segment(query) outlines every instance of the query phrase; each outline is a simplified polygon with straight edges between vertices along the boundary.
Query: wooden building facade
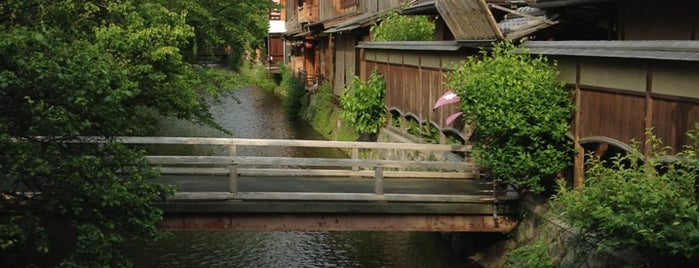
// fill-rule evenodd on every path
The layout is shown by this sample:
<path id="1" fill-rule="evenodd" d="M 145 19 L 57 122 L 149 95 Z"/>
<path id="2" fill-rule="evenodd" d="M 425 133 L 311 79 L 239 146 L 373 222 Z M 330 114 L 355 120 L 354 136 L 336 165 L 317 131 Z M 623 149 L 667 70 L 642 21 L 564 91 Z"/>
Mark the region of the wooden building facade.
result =
<path id="1" fill-rule="evenodd" d="M 446 14 L 438 11 L 440 4 L 461 5 L 458 0 L 422 1 L 421 12 L 425 13 L 425 3 L 434 5 L 433 11 L 443 16 L 450 28 L 457 24 L 460 29 L 450 29 L 454 36 L 473 36 L 470 40 L 431 42 L 416 44 L 368 42 L 361 43 L 361 71 L 364 77 L 376 67 L 387 82 L 386 106 L 394 115 L 436 125 L 445 133 L 455 129 L 444 124 L 445 117 L 453 112 L 454 107 L 431 108 L 436 99 L 448 90 L 444 84 L 444 73 L 450 69 L 450 63 L 464 59 L 474 53 L 477 41 L 486 41 L 500 31 L 504 38 L 521 40 L 533 55 L 542 54 L 557 61 L 560 72 L 560 80 L 574 90 L 575 114 L 571 124 L 571 136 L 580 150 L 576 162 L 576 186 L 582 183 L 582 169 L 585 150 L 596 150 L 611 147 L 622 150 L 628 149 L 632 140 L 639 141 L 642 149 L 646 139 L 645 132 L 649 128 L 668 146 L 678 149 L 689 142 L 685 134 L 699 122 L 699 43 L 697 34 L 699 27 L 699 4 L 691 0 L 666 1 L 652 0 L 641 2 L 630 0 L 581 0 L 577 1 L 549 0 L 528 1 L 543 8 L 545 14 L 555 11 L 568 16 L 555 16 L 530 19 L 542 21 L 532 28 L 516 31 L 506 28 L 507 16 L 503 16 L 500 8 L 509 9 L 503 6 L 494 7 L 483 0 L 468 0 L 475 3 L 468 8 L 488 6 L 489 12 L 469 12 L 473 14 L 493 16 L 498 28 L 494 28 L 492 23 L 482 18 L 475 20 L 461 20 L 449 14 L 463 14 L 456 10 L 450 10 Z M 477 24 L 490 29 L 467 32 Z"/>
<path id="2" fill-rule="evenodd" d="M 286 0 L 285 5 L 287 33 L 285 35 L 286 48 L 288 57 L 286 61 L 294 73 L 305 77 L 307 87 L 312 91 L 322 83 L 332 83 L 336 95 L 340 95 L 346 83 L 358 73 L 358 55 L 356 46 L 358 42 L 370 40 L 369 28 L 379 17 L 383 12 L 400 6 L 405 1 L 401 0 Z"/>

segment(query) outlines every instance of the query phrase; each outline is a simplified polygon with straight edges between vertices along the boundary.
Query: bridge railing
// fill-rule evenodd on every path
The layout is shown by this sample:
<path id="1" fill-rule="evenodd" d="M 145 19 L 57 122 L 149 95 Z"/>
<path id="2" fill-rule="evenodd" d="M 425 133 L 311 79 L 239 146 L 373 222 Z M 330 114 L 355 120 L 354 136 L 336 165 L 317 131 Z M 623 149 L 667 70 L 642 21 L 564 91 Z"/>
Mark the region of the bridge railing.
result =
<path id="1" fill-rule="evenodd" d="M 188 174 L 228 176 L 228 192 L 206 193 L 208 197 L 217 196 L 224 199 L 233 199 L 336 200 L 368 201 L 373 200 L 435 202 L 469 202 L 496 201 L 502 199 L 494 188 L 481 195 L 449 195 L 403 194 L 384 194 L 384 179 L 398 178 L 433 179 L 451 179 L 471 180 L 480 178 L 479 170 L 468 155 L 472 147 L 463 145 L 424 144 L 311 140 L 263 139 L 181 137 L 119 137 L 117 141 L 127 144 L 151 145 L 156 144 L 185 145 L 215 145 L 228 147 L 228 155 L 220 156 L 185 155 L 153 155 L 147 156 L 150 163 L 157 166 L 163 175 L 184 175 Z M 293 193 L 285 192 L 263 193 L 245 193 L 237 191 L 240 176 L 274 177 L 278 176 L 374 178 L 374 193 Z M 243 146 L 272 147 L 307 147 L 345 149 L 349 151 L 348 158 L 316 158 L 237 155 L 238 149 Z M 456 152 L 467 156 L 461 161 L 406 160 L 360 159 L 360 149 L 379 150 L 403 150 L 439 153 L 444 152 Z M 194 199 L 201 198 L 202 193 L 178 193 L 177 198 Z M 87 138 L 83 140 L 99 143 L 103 141 L 98 138 Z"/>

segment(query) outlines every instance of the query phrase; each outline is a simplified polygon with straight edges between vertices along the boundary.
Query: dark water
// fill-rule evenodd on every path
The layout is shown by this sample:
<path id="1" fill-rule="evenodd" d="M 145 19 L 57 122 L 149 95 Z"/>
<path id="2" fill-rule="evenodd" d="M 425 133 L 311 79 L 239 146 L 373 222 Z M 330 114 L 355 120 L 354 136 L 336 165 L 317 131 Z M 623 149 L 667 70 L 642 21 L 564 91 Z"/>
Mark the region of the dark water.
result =
<path id="1" fill-rule="evenodd" d="M 169 237 L 152 244 L 132 243 L 127 253 L 137 267 L 470 267 L 460 260 L 439 233 L 393 232 L 174 232 Z M 233 133 L 233 137 L 252 138 L 279 138 L 322 139 L 305 122 L 293 122 L 284 115 L 281 100 L 272 94 L 264 91 L 249 88 L 240 90 L 212 105 L 212 113 L 219 124 Z M 165 117 L 159 127 L 158 136 L 194 136 L 227 137 L 219 131 Z M 250 154 L 244 150 L 255 150 L 254 155 L 322 156 L 327 157 L 342 152 L 314 149 L 274 148 L 264 153 L 257 148 L 239 148 L 239 155 Z M 217 147 L 199 148 L 191 147 L 184 150 L 224 155 L 226 149 Z"/>

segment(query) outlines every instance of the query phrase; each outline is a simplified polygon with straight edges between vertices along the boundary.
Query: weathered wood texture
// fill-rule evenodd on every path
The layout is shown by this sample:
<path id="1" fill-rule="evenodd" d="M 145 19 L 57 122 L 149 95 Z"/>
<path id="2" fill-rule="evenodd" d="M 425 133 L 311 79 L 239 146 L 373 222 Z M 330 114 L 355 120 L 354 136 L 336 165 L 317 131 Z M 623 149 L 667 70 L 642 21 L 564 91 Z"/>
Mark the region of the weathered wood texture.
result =
<path id="1" fill-rule="evenodd" d="M 356 73 L 356 65 L 357 67 L 356 56 L 357 53 L 355 48 L 356 38 L 354 35 L 342 34 L 335 36 L 334 44 L 335 46 L 335 63 L 332 65 L 335 69 L 333 73 L 334 74 L 333 91 L 334 95 L 340 96 L 346 87 L 354 77 Z"/>
<path id="2" fill-rule="evenodd" d="M 398 113 L 402 116 L 412 117 L 423 124 L 428 122 L 441 129 L 448 128 L 445 121 L 448 116 L 458 111 L 458 105 L 448 105 L 433 109 L 435 101 L 448 90 L 445 84 L 445 73 L 452 69 L 460 61 L 467 58 L 462 52 L 441 52 L 378 50 L 371 50 L 366 52 L 364 75 L 372 72 L 375 68 L 383 76 L 386 83 L 386 91 L 385 104 L 389 111 Z"/>
<path id="3" fill-rule="evenodd" d="M 630 59 L 603 59 L 562 57 L 557 59 L 561 70 L 560 80 L 571 85 L 576 85 L 575 78 L 579 77 L 580 98 L 577 110 L 579 114 L 579 137 L 600 136 L 612 138 L 627 144 L 634 140 L 639 142 L 641 151 L 645 150 L 645 129 L 651 126 L 655 135 L 662 140 L 664 145 L 678 150 L 689 142 L 686 136 L 687 131 L 694 129 L 694 125 L 699 121 L 699 66 L 692 62 L 676 62 Z"/>
<path id="4" fill-rule="evenodd" d="M 612 138 L 628 144 L 634 139 L 640 142 L 643 148 L 645 130 L 648 125 L 652 126 L 656 135 L 667 145 L 677 149 L 688 142 L 685 133 L 694 128 L 694 124 L 699 122 L 699 67 L 693 62 L 678 62 L 638 59 L 575 57 L 550 57 L 559 63 L 560 74 L 559 79 L 573 88 L 577 83 L 580 89 L 580 93 L 576 108 L 579 137 L 600 136 Z M 364 49 L 364 77 L 376 68 L 386 81 L 387 87 L 385 102 L 388 109 L 399 113 L 403 116 L 414 117 L 422 123 L 429 121 L 442 129 L 446 128 L 444 119 L 458 109 L 458 105 L 447 105 L 433 110 L 432 106 L 438 97 L 449 89 L 445 85 L 445 75 L 454 63 L 470 55 L 464 52 L 409 51 L 382 49 Z"/>
<path id="5" fill-rule="evenodd" d="M 492 15 L 484 0 L 441 0 L 436 2 L 436 7 L 439 13 L 451 30 L 456 40 L 472 40 L 495 39 L 503 39 L 503 35 L 498 28 Z"/>
<path id="6" fill-rule="evenodd" d="M 212 193 L 178 193 L 174 199 L 191 199 L 218 200 L 222 199 L 259 200 L 376 201 L 408 202 L 469 202 L 473 201 L 488 202 L 494 201 L 492 194 L 488 195 L 413 194 L 383 195 L 383 179 L 397 178 L 402 179 L 410 178 L 429 179 L 479 179 L 479 171 L 468 157 L 463 161 L 452 162 L 440 161 L 414 161 L 371 159 L 359 159 L 359 149 L 423 151 L 436 152 L 461 152 L 468 156 L 470 146 L 458 145 L 419 144 L 371 142 L 357 142 L 309 140 L 255 139 L 223 138 L 162 137 L 120 137 L 116 139 L 122 143 L 133 144 L 216 145 L 228 147 L 228 156 L 185 156 L 159 155 L 147 157 L 151 164 L 157 165 L 162 175 L 229 175 L 229 195 L 224 192 Z M 333 177 L 352 178 L 373 177 L 375 181 L 375 193 L 321 193 L 307 192 L 291 193 L 286 189 L 279 189 L 280 192 L 258 193 L 240 193 L 237 188 L 239 176 L 271 177 Z M 317 147 L 347 149 L 351 150 L 350 158 L 315 158 L 237 155 L 241 146 L 286 147 Z M 96 143 L 105 141 L 99 137 L 83 137 L 81 141 Z"/>

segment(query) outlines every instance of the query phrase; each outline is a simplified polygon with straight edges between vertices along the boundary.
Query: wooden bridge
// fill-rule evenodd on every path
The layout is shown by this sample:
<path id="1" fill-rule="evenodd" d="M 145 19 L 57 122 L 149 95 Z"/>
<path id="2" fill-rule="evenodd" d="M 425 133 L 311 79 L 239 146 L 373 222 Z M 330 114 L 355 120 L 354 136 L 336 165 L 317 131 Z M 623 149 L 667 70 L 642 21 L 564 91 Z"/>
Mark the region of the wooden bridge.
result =
<path id="1" fill-rule="evenodd" d="M 515 226 L 517 195 L 482 177 L 469 156 L 470 146 L 450 145 L 309 140 L 166 137 L 120 137 L 120 141 L 127 144 L 180 146 L 199 145 L 221 147 L 224 155 L 149 155 L 147 159 L 161 170 L 161 176 L 156 182 L 178 186 L 179 190 L 170 200 L 156 204 L 166 213 L 160 228 L 174 230 L 288 230 L 319 231 L 352 230 L 496 232 L 508 232 Z M 260 147 L 273 148 L 272 152 L 287 147 L 334 148 L 346 151 L 345 158 L 318 158 L 248 155 L 240 154 L 242 147 Z M 373 155 L 381 151 L 386 155 L 408 154 L 415 156 L 421 153 L 425 160 L 369 159 L 363 155 Z M 434 155 L 449 154 L 458 160 L 446 160 Z M 456 153 L 465 157 L 455 157 Z"/>

